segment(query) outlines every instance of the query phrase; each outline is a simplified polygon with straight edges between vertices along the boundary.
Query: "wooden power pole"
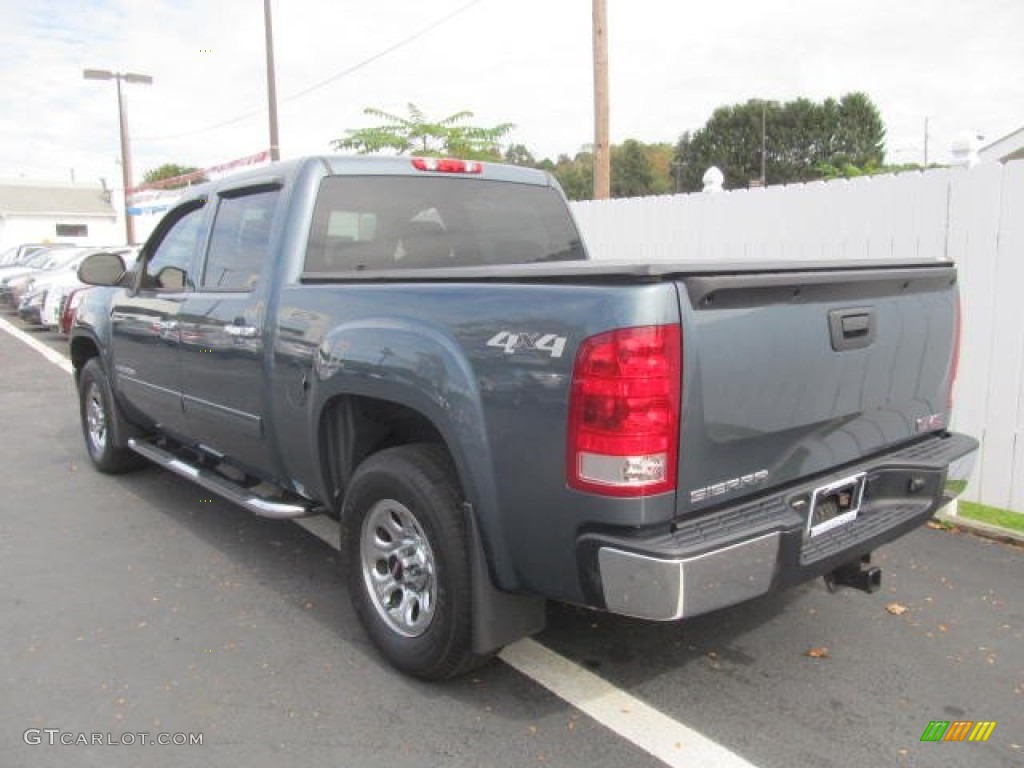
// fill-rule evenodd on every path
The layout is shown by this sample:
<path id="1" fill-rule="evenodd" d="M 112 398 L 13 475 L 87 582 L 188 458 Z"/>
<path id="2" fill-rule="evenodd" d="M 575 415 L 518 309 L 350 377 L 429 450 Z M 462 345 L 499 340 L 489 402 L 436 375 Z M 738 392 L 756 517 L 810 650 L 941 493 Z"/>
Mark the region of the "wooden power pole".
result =
<path id="1" fill-rule="evenodd" d="M 276 87 L 276 79 L 274 59 L 271 9 L 270 0 L 264 0 L 265 36 L 269 122 L 270 144 L 270 158 L 272 162 L 280 161 Z"/>
<path id="2" fill-rule="evenodd" d="M 606 0 L 593 0 L 593 40 L 595 129 L 594 142 L 594 199 L 606 199 L 610 197 L 609 103 L 607 21 Z"/>

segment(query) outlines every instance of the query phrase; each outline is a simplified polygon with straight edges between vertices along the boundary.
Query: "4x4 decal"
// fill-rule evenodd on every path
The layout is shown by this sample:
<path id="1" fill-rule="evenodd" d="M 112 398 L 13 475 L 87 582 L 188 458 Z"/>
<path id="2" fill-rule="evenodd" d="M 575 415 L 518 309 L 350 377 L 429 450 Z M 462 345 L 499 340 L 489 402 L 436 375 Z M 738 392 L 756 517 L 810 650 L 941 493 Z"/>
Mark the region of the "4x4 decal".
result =
<path id="1" fill-rule="evenodd" d="M 553 358 L 561 357 L 567 342 L 566 337 L 548 333 L 515 333 L 507 331 L 500 331 L 487 341 L 487 346 L 500 348 L 504 350 L 505 354 L 511 355 L 519 351 L 537 350 L 548 353 Z"/>

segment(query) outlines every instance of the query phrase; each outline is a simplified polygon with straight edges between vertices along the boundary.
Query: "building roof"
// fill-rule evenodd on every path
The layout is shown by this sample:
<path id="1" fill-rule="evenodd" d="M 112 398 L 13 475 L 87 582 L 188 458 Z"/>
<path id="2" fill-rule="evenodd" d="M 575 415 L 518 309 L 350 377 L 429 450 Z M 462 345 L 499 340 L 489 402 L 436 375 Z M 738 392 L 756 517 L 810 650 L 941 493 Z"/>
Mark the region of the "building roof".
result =
<path id="1" fill-rule="evenodd" d="M 115 217 L 116 213 L 109 199 L 110 193 L 97 186 L 21 181 L 0 181 L 0 216 L 12 214 L 82 216 L 106 216 Z"/>
<path id="2" fill-rule="evenodd" d="M 979 156 L 983 161 L 1006 161 L 1024 158 L 1024 126 L 980 149 Z"/>

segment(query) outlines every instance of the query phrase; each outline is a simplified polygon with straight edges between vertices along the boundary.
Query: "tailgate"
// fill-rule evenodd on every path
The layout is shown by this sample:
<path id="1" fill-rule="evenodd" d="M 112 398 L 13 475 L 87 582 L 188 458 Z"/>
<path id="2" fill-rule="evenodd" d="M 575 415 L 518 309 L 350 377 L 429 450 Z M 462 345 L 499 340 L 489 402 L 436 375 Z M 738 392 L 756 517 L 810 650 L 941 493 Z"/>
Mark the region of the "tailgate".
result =
<path id="1" fill-rule="evenodd" d="M 683 412 L 679 457 L 679 512 L 701 509 L 842 466 L 947 427 L 957 319 L 956 271 L 950 264 L 912 268 L 868 268 L 694 276 L 677 282 L 683 325 Z"/>

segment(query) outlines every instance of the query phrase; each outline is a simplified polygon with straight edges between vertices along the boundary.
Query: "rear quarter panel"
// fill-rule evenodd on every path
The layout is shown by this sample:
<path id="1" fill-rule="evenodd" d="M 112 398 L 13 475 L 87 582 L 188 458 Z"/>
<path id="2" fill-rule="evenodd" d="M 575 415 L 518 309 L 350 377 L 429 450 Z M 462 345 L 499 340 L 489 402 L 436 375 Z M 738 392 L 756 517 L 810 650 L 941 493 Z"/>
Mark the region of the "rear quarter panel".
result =
<path id="1" fill-rule="evenodd" d="M 444 436 L 455 459 L 468 500 L 473 504 L 498 585 L 506 589 L 525 589 L 572 601 L 582 599 L 573 551 L 582 522 L 640 526 L 672 517 L 676 505 L 673 493 L 641 500 L 606 499 L 567 488 L 565 462 L 569 387 L 576 351 L 583 338 L 614 328 L 679 322 L 677 288 L 667 281 L 647 284 L 564 285 L 540 283 L 504 284 L 455 283 L 307 285 L 283 288 L 277 311 L 277 337 L 274 348 L 274 416 L 288 473 L 309 487 L 323 487 L 319 449 L 309 443 L 326 403 L 338 395 L 353 394 L 384 399 L 412 407 L 427 416 Z M 311 388 L 307 398 L 297 398 L 305 375 Z M 513 333 L 522 340 L 518 345 L 508 342 Z"/>

